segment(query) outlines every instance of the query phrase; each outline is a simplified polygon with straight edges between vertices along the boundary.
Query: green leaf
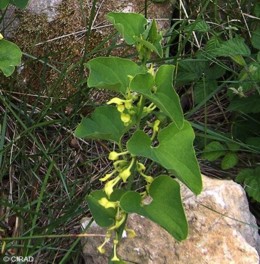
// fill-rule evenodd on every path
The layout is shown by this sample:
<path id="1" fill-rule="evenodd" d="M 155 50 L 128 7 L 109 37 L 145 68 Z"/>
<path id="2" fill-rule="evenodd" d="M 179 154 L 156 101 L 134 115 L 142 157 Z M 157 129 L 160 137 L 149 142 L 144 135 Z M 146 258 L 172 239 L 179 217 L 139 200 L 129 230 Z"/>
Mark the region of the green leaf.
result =
<path id="1" fill-rule="evenodd" d="M 162 57 L 163 53 L 163 52 L 162 48 L 160 44 L 156 43 L 158 45 L 153 44 L 150 42 L 146 40 L 144 40 L 138 37 L 136 37 L 136 42 L 141 44 L 148 49 L 153 52 L 158 53 L 156 54 L 160 57 Z"/>
<path id="2" fill-rule="evenodd" d="M 225 148 L 220 142 L 216 141 L 213 141 L 204 147 L 202 158 L 207 159 L 209 161 L 214 161 L 220 157 L 224 155 L 225 155 L 226 151 Z"/>
<path id="3" fill-rule="evenodd" d="M 238 55 L 245 56 L 250 56 L 251 53 L 250 50 L 246 44 L 244 39 L 239 37 L 235 37 L 237 38 L 233 38 L 221 43 L 217 42 L 214 39 L 215 46 L 209 46 L 208 44 L 207 51 L 213 56 L 219 57 L 218 56 L 234 57 Z"/>
<path id="4" fill-rule="evenodd" d="M 228 147 L 229 150 L 233 152 L 235 152 L 239 151 L 240 147 L 240 145 L 236 143 L 230 142 L 225 142 Z"/>
<path id="5" fill-rule="evenodd" d="M 260 50 L 260 26 L 258 29 L 252 32 L 252 36 L 251 40 L 253 47 L 259 50 Z"/>
<path id="6" fill-rule="evenodd" d="M 228 107 L 228 110 L 231 111 L 240 111 L 246 113 L 259 113 L 260 111 L 260 96 L 258 95 L 254 95 L 256 96 L 251 96 L 243 98 L 239 98 L 233 99 Z"/>
<path id="7" fill-rule="evenodd" d="M 210 26 L 203 20 L 198 20 L 194 22 L 189 25 L 185 28 L 185 32 L 194 31 L 205 33 L 209 31 L 210 30 Z"/>
<path id="8" fill-rule="evenodd" d="M 148 40 L 145 42 L 152 44 L 152 48 L 151 46 L 150 49 L 154 51 L 161 57 L 163 56 L 163 52 L 161 42 L 162 38 L 162 34 L 158 32 L 156 21 L 153 19 L 146 31 L 145 31 L 143 35 L 145 40 Z M 149 48 L 149 44 L 145 43 L 145 45 Z"/>
<path id="9" fill-rule="evenodd" d="M 200 81 L 196 82 L 195 86 L 194 87 L 194 93 L 195 103 L 198 104 L 205 100 L 208 96 L 210 94 L 218 88 L 216 80 L 206 80 L 203 82 L 204 81 Z"/>
<path id="10" fill-rule="evenodd" d="M 221 168 L 224 170 L 226 170 L 232 168 L 237 165 L 238 161 L 238 157 L 236 153 L 232 152 L 228 152 L 224 157 L 222 160 L 221 164 Z"/>
<path id="11" fill-rule="evenodd" d="M 245 189 L 249 196 L 256 200 L 258 202 L 260 202 L 260 167 L 256 167 L 255 169 L 244 169 L 240 171 L 236 178 L 236 181 L 240 183 L 243 183 L 245 187 Z"/>
<path id="12" fill-rule="evenodd" d="M 116 211 L 114 208 L 106 208 L 101 205 L 100 205 L 98 201 L 102 198 L 107 198 L 107 197 L 104 191 L 100 190 L 96 191 L 90 192 L 92 193 L 86 197 L 88 205 L 88 206 L 94 219 L 99 226 L 103 227 L 107 227 L 111 226 L 114 222 Z"/>
<path id="13" fill-rule="evenodd" d="M 22 52 L 21 51 L 17 45 L 9 41 L 3 39 L 1 40 L 0 41 L 0 69 L 4 74 L 7 77 L 11 75 L 14 71 L 16 66 L 20 65 L 21 63 Z"/>
<path id="14" fill-rule="evenodd" d="M 81 122 L 78 126 L 75 131 L 75 135 L 80 138 L 102 139 L 114 141 L 118 143 L 123 134 L 127 131 L 128 127 L 125 127 L 120 118 L 120 114 L 114 106 L 102 106 L 97 108 L 96 108 L 90 118 L 83 118 Z"/>
<path id="15" fill-rule="evenodd" d="M 126 90 L 129 85 L 129 76 L 134 76 L 139 73 L 142 73 L 140 66 L 130 60 L 116 57 L 99 57 L 91 60 L 84 65 L 89 68 L 90 72 L 88 79 L 88 86 L 90 87 L 103 88 L 113 90 L 125 94 Z"/>
<path id="16" fill-rule="evenodd" d="M 135 132 L 128 142 L 127 144 L 127 148 L 132 155 L 142 156 L 150 159 L 158 163 L 169 171 L 171 171 L 196 194 L 200 193 L 202 189 L 202 183 L 200 171 L 193 148 L 194 133 L 190 124 L 185 120 L 182 129 L 178 129 L 176 125 L 172 123 L 167 127 L 159 131 L 158 136 L 159 145 L 153 148 L 150 137 L 140 130 Z"/>
<path id="17" fill-rule="evenodd" d="M 147 23 L 147 21 L 143 15 L 135 13 L 121 13 L 112 12 L 108 13 L 107 18 L 114 26 L 123 37 L 127 44 L 132 45 L 136 43 L 135 37 L 140 37 L 140 36 L 145 30 L 145 26 Z"/>
<path id="18" fill-rule="evenodd" d="M 149 194 L 153 201 L 149 204 L 142 203 L 142 199 L 140 194 L 134 191 L 130 191 L 123 195 L 120 201 L 120 207 L 128 213 L 137 213 L 148 218 L 158 224 L 170 233 L 175 238 L 180 241 L 186 238 L 188 233 L 188 226 L 181 200 L 180 191 L 180 187 L 178 183 L 174 180 L 168 176 L 158 176 L 152 183 L 149 189 Z"/>
<path id="19" fill-rule="evenodd" d="M 161 65 L 156 74 L 155 78 L 149 73 L 136 75 L 133 79 L 130 84 L 130 89 L 137 92 L 142 94 L 149 99 L 160 108 L 160 110 L 173 120 L 180 129 L 183 124 L 184 119 L 182 110 L 179 98 L 172 85 L 173 81 L 173 76 L 174 66 L 170 65 Z"/>
<path id="20" fill-rule="evenodd" d="M 22 9 L 26 7 L 29 1 L 30 0 L 12 0 L 9 2 L 17 7 Z"/>
<path id="21" fill-rule="evenodd" d="M 1 0 L 0 3 L 0 9 L 3 9 L 7 7 L 9 3 L 9 0 Z"/>

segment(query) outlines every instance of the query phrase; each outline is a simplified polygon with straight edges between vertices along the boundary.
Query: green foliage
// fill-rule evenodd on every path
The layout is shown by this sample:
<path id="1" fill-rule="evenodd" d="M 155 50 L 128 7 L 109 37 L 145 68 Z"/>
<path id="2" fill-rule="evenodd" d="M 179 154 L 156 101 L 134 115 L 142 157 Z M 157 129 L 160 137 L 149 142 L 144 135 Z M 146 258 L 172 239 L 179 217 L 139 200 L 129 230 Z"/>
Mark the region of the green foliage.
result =
<path id="1" fill-rule="evenodd" d="M 185 222 L 185 214 L 182 205 L 180 191 L 180 187 L 178 183 L 174 180 L 166 176 L 161 175 L 156 178 L 152 183 L 149 190 L 149 195 L 148 202 L 150 198 L 151 199 L 150 203 L 143 200 L 141 196 L 138 192 L 130 191 L 123 195 L 120 200 L 120 205 L 125 212 L 130 213 L 137 213 L 146 217 L 157 223 L 170 233 L 175 238 L 180 241 L 186 238 L 188 234 L 188 225 L 186 220 Z"/>
<path id="2" fill-rule="evenodd" d="M 88 86 L 90 87 L 103 88 L 121 92 L 124 95 L 130 82 L 130 77 L 143 72 L 141 67 L 134 62 L 130 60 L 117 57 L 99 57 L 89 61 L 85 66 L 89 68 L 90 72 L 90 75 L 88 79 Z"/>
<path id="3" fill-rule="evenodd" d="M 192 143 L 194 139 L 194 135 L 193 130 L 188 122 L 186 120 L 183 127 L 179 129 L 172 123 L 167 127 L 158 132 L 158 144 L 156 147 L 152 147 L 152 142 L 148 135 L 139 130 L 135 132 L 128 142 L 127 148 L 131 154 L 138 156 L 143 156 L 161 164 L 165 168 L 172 172 L 196 194 L 201 193 L 202 185 L 201 178 Z"/>
<path id="4" fill-rule="evenodd" d="M 148 73 L 136 75 L 131 82 L 130 89 L 143 95 L 152 101 L 156 105 L 160 108 L 160 110 L 172 120 L 180 129 L 183 125 L 183 118 L 182 107 L 181 109 L 179 98 L 172 86 L 173 78 L 174 66 L 170 65 L 162 65 L 158 70 L 155 76 L 148 72 Z"/>
<path id="5" fill-rule="evenodd" d="M 17 6 L 15 7 L 21 8 L 25 8 L 27 5 L 29 1 L 30 0 L 1 0 L 0 3 L 0 9 L 3 9 L 7 7 L 9 3 L 10 4 Z"/>
<path id="6" fill-rule="evenodd" d="M 260 202 L 260 168 L 259 166 L 253 169 L 244 169 L 240 171 L 236 178 L 236 181 L 240 183 L 244 184 L 246 192 L 247 192 L 250 197 L 259 202 Z"/>
<path id="7" fill-rule="evenodd" d="M 91 118 L 83 118 L 81 122 L 75 131 L 75 134 L 77 137 L 84 138 L 101 139 L 114 141 L 119 143 L 122 136 L 127 130 L 127 127 L 121 122 L 120 115 L 116 108 L 112 106 L 103 106 L 95 109 L 94 113 L 92 114 Z"/>
<path id="8" fill-rule="evenodd" d="M 134 13 L 120 13 L 110 12 L 107 16 L 107 18 L 114 26 L 122 36 L 127 44 L 132 45 L 136 43 L 136 39 L 134 38 L 138 37 L 143 34 L 147 21 L 143 15 Z"/>
<path id="9" fill-rule="evenodd" d="M 21 51 L 17 45 L 11 42 L 4 39 L 1 39 L 0 42 L 0 69 L 4 74 L 7 77 L 11 75 L 14 71 L 16 66 L 20 65 L 21 63 L 22 52 Z"/>
<path id="10" fill-rule="evenodd" d="M 116 57 L 100 57 L 92 59 L 84 65 L 90 70 L 87 82 L 89 87 L 112 90 L 118 93 L 123 98 L 115 97 L 107 102 L 110 106 L 97 107 L 90 118 L 84 118 L 75 131 L 75 135 L 79 137 L 113 141 L 118 148 L 110 152 L 108 157 L 113 163 L 112 171 L 99 180 L 105 183 L 103 190 L 91 192 L 87 199 L 92 215 L 99 225 L 109 227 L 108 234 L 115 231 L 116 239 L 114 243 L 114 254 L 111 260 L 115 264 L 119 259 L 116 255 L 117 241 L 126 222 L 127 213 L 134 212 L 142 215 L 152 220 L 163 227 L 178 240 L 186 239 L 188 230 L 187 223 L 181 200 L 179 183 L 172 178 L 172 174 L 189 187 L 196 194 L 200 194 L 202 187 L 202 182 L 199 168 L 193 148 L 194 132 L 189 123 L 185 121 L 178 96 L 173 86 L 173 78 L 175 67 L 171 65 L 162 65 L 157 69 L 152 65 L 148 66 L 147 62 L 153 53 L 162 57 L 161 34 L 157 32 L 157 27 L 155 21 L 149 23 L 142 15 L 129 13 L 109 13 L 107 17 L 123 37 L 127 44 L 136 46 L 140 61 L 140 65 L 130 60 Z M 144 158 L 155 162 L 167 171 L 169 175 L 147 175 L 145 166 L 142 162 Z M 132 182 L 137 179 L 143 183 L 144 190 L 141 194 L 135 191 Z M 145 205 L 146 197 L 152 198 L 152 202 Z M 105 241 L 98 249 L 102 254 Z M 149 134 L 146 130 L 147 126 L 151 128 Z"/>
<path id="11" fill-rule="evenodd" d="M 238 161 L 238 157 L 236 151 L 237 153 L 239 149 L 239 145 L 235 144 L 226 143 L 225 146 L 219 142 L 217 141 L 213 141 L 206 145 L 203 151 L 202 157 L 207 160 L 212 162 L 220 158 L 221 157 L 223 157 L 221 163 L 221 167 L 223 170 L 227 170 L 232 168 L 237 165 Z"/>

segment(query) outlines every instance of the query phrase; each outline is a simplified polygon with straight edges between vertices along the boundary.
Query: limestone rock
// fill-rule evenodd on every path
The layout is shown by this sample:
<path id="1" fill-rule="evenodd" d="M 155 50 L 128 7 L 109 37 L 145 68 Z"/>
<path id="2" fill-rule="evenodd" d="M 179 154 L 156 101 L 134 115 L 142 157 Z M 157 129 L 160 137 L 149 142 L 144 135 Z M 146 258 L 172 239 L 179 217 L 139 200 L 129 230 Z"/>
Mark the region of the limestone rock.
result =
<path id="1" fill-rule="evenodd" d="M 169 264 L 173 263 L 180 264 L 213 264 L 217 263 L 226 264 L 259 264 L 259 256 L 257 252 L 260 248 L 260 240 L 255 219 L 249 211 L 247 199 L 244 191 L 242 187 L 232 181 L 213 179 L 203 176 L 204 190 L 200 196 L 194 196 L 186 187 L 182 186 L 182 195 L 189 225 L 189 235 L 187 240 L 181 242 L 177 242 L 164 230 L 157 225 L 141 216 L 134 214 L 130 214 L 127 226 L 135 230 L 137 237 L 132 239 L 124 237 L 122 240 L 118 250 L 118 255 L 127 263 L 154 264 Z M 108 255 L 100 255 L 95 248 L 102 243 L 103 238 L 91 238 L 82 242 L 84 243 L 83 251 L 86 263 L 100 264 L 107 263 L 108 259 Z M 92 226 L 89 231 L 92 233 L 104 233 L 104 230 L 96 226 Z M 111 244 L 107 246 L 107 254 L 111 251 Z"/>
<path id="2" fill-rule="evenodd" d="M 54 20 L 55 18 L 58 6 L 61 4 L 62 0 L 31 0 L 27 8 L 30 12 L 33 12 L 40 15 L 45 14 L 46 14 L 48 22 L 50 22 Z"/>

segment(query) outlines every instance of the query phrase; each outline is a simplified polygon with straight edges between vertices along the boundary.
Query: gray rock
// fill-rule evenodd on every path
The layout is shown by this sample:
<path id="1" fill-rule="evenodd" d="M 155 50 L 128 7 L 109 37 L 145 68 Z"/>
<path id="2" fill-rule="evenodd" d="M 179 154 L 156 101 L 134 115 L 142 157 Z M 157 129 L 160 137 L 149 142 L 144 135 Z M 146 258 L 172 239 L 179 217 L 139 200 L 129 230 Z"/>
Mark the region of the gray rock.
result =
<path id="1" fill-rule="evenodd" d="M 213 264 L 217 263 L 226 264 L 259 264 L 259 256 L 257 252 L 260 248 L 260 240 L 254 216 L 250 213 L 246 196 L 242 187 L 233 181 L 213 179 L 203 176 L 204 190 L 201 195 L 197 196 L 193 195 L 185 186 L 182 186 L 182 195 L 189 225 L 189 234 L 188 239 L 182 242 L 177 242 L 163 229 L 149 220 L 141 216 L 134 214 L 130 215 L 127 223 L 128 227 L 134 229 L 137 235 L 135 238 L 130 238 L 124 237 L 118 249 L 118 255 L 128 263 L 153 264 L 169 264 L 173 263 L 180 264 Z M 111 244 L 107 245 L 105 255 L 99 254 L 96 248 L 102 243 L 103 238 L 90 238 L 83 241 L 83 253 L 87 263 L 99 264 L 108 263 L 108 255 L 112 246 Z M 105 233 L 105 230 L 97 226 L 92 226 L 89 231 L 91 233 Z"/>
<path id="2" fill-rule="evenodd" d="M 27 8 L 30 12 L 33 12 L 40 15 L 45 14 L 47 17 L 48 22 L 50 22 L 54 20 L 55 18 L 58 6 L 61 4 L 62 0 L 31 0 Z"/>

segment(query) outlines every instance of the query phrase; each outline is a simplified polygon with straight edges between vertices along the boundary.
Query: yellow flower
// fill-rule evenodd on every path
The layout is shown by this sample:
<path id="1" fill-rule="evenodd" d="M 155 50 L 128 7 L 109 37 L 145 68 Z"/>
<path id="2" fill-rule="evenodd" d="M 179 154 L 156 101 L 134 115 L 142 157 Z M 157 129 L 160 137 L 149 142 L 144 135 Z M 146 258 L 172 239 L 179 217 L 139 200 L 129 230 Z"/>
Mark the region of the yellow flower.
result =
<path id="1" fill-rule="evenodd" d="M 151 176 L 149 176 L 143 173 L 144 172 L 139 172 L 142 177 L 144 178 L 147 183 L 149 183 L 149 184 L 153 182 L 154 178 Z"/>
<path id="2" fill-rule="evenodd" d="M 124 104 L 120 104 L 118 106 L 117 104 L 117 109 L 121 114 L 125 109 L 125 108 Z"/>
<path id="3" fill-rule="evenodd" d="M 108 159 L 113 161 L 118 159 L 119 155 L 120 157 L 119 153 L 115 152 L 117 151 L 113 151 L 109 153 Z"/>
<path id="4" fill-rule="evenodd" d="M 126 182 L 127 178 L 131 175 L 131 172 L 129 168 L 128 168 L 124 170 L 119 174 L 119 177 L 124 181 L 122 182 Z"/>
<path id="5" fill-rule="evenodd" d="M 108 197 L 110 197 L 111 193 L 112 194 L 114 186 L 119 182 L 121 178 L 119 177 L 117 177 L 107 182 L 104 187 L 104 190 Z"/>
<path id="6" fill-rule="evenodd" d="M 112 208 L 116 209 L 118 206 L 118 202 L 112 202 L 107 199 L 107 198 L 104 197 L 102 198 L 97 202 L 105 208 Z"/>
<path id="7" fill-rule="evenodd" d="M 127 123 L 131 120 L 131 116 L 130 115 L 125 113 L 121 113 L 121 120 L 123 123 Z"/>
<path id="8" fill-rule="evenodd" d="M 104 248 L 102 248 L 106 245 L 105 244 L 109 242 L 110 238 L 110 236 L 107 236 L 102 244 L 98 247 L 97 248 L 100 253 L 103 254 L 106 252 Z"/>
<path id="9" fill-rule="evenodd" d="M 123 104 L 125 100 L 123 100 L 117 97 L 114 97 L 116 98 L 112 98 L 109 102 L 108 100 L 107 104 L 114 104 L 119 105 Z"/>
<path id="10" fill-rule="evenodd" d="M 126 181 L 131 174 L 131 169 L 135 161 L 135 158 L 132 158 L 130 165 L 129 164 L 128 168 L 125 169 L 119 173 L 119 177 L 124 181 L 122 182 L 126 182 Z"/>
<path id="11" fill-rule="evenodd" d="M 114 250 L 113 254 L 114 252 L 113 258 L 111 260 L 112 262 L 116 261 L 120 261 L 120 260 L 117 256 L 117 246 L 119 241 L 116 239 L 114 239 L 113 243 L 114 245 L 113 250 Z"/>
<path id="12" fill-rule="evenodd" d="M 117 229 L 123 224 L 126 218 L 126 213 L 122 212 L 119 216 L 118 215 L 115 222 L 116 223 L 107 230 L 111 231 Z"/>
<path id="13" fill-rule="evenodd" d="M 0 40 L 2 40 L 4 38 L 2 34 L 0 32 Z"/>
<path id="14" fill-rule="evenodd" d="M 157 132 L 159 131 L 160 120 L 157 120 L 154 122 L 153 129 L 156 133 Z"/>
<path id="15" fill-rule="evenodd" d="M 120 157 L 118 156 L 124 155 L 128 153 L 128 151 L 123 152 L 119 153 L 115 151 L 114 151 L 110 152 L 110 153 L 108 157 L 108 159 L 114 161 L 118 159 Z"/>
<path id="16" fill-rule="evenodd" d="M 153 76 L 155 76 L 155 69 L 153 64 L 152 63 L 148 71 L 148 73 L 149 73 Z"/>
<path id="17" fill-rule="evenodd" d="M 102 183 L 103 182 L 107 180 L 113 176 L 116 172 L 116 170 L 111 171 L 113 172 L 107 174 L 103 177 L 99 179 Z"/>
<path id="18" fill-rule="evenodd" d="M 129 110 L 130 109 L 133 107 L 132 102 L 132 101 L 130 98 L 129 100 L 125 100 L 125 108 Z"/>
<path id="19" fill-rule="evenodd" d="M 137 171 L 140 172 L 145 170 L 146 168 L 143 163 L 137 162 Z"/>
<path id="20" fill-rule="evenodd" d="M 97 246 L 98 251 L 102 254 L 103 254 L 107 251 L 103 248 L 104 245 L 103 244 L 101 245 L 98 247 Z"/>
<path id="21" fill-rule="evenodd" d="M 118 160 L 114 162 L 113 161 L 113 165 L 116 171 L 121 172 L 123 167 L 125 167 L 126 166 L 128 162 L 125 160 Z"/>
<path id="22" fill-rule="evenodd" d="M 126 233 L 127 231 L 127 235 L 129 238 L 133 238 L 136 237 L 136 234 L 134 230 L 132 229 L 125 228 Z"/>

